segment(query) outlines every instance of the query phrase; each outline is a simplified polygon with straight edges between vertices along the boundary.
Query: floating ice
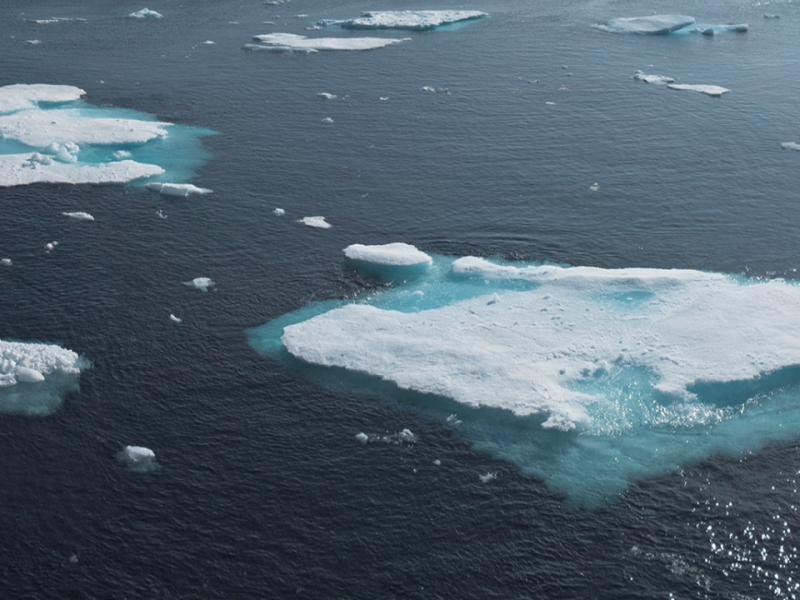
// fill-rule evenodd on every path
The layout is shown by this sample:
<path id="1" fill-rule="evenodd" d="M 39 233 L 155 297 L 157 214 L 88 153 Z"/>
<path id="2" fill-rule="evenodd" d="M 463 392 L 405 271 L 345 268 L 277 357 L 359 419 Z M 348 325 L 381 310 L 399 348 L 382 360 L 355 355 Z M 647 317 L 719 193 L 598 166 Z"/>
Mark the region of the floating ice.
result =
<path id="1" fill-rule="evenodd" d="M 321 93 L 317 93 L 317 97 L 319 97 L 328 100 L 336 99 L 338 97 L 334 94 L 323 92 L 319 92 Z"/>
<path id="2" fill-rule="evenodd" d="M 488 483 L 492 481 L 497 479 L 497 473 L 495 472 L 488 472 L 485 474 L 479 474 L 479 478 L 482 483 Z"/>
<path id="3" fill-rule="evenodd" d="M 3 258 L 1 259 L 0 260 L 0 264 L 4 265 L 5 266 L 11 266 L 13 263 L 11 259 L 9 258 Z"/>
<path id="4" fill-rule="evenodd" d="M 207 292 L 209 288 L 214 286 L 215 284 L 210 278 L 206 277 L 198 277 L 188 282 L 184 282 L 184 286 L 185 285 Z"/>
<path id="5" fill-rule="evenodd" d="M 639 70 L 636 70 L 633 76 L 634 79 L 646 82 L 647 83 L 652 83 L 661 85 L 665 85 L 674 82 L 675 79 L 661 75 L 648 75 Z"/>
<path id="6" fill-rule="evenodd" d="M 612 498 L 634 481 L 695 463 L 715 453 L 736 455 L 772 443 L 800 438 L 800 284 L 781 280 L 761 280 L 689 270 L 618 269 L 494 263 L 483 259 L 433 257 L 433 264 L 412 284 L 399 283 L 358 303 L 312 305 L 251 332 L 250 341 L 257 350 L 274 354 L 280 349 L 309 364 L 342 368 L 373 377 L 377 393 L 442 419 L 458 411 L 459 432 L 483 450 L 516 464 L 579 504 L 593 506 Z M 341 385 L 342 374 L 331 370 L 331 384 Z M 309 371 L 324 380 L 324 370 Z M 353 385 L 364 386 L 361 374 Z"/>
<path id="7" fill-rule="evenodd" d="M 321 216 L 314 216 L 310 217 L 305 217 L 300 221 L 307 226 L 316 228 L 327 229 L 331 227 L 331 225 L 325 221 L 325 217 Z"/>
<path id="8" fill-rule="evenodd" d="M 51 161 L 49 157 L 34 153 L 32 154 L 0 154 L 0 187 L 32 184 L 40 182 L 77 184 L 92 183 L 123 183 L 136 179 L 163 174 L 165 170 L 156 165 L 144 164 L 129 160 L 106 163 L 75 165 Z"/>
<path id="9" fill-rule="evenodd" d="M 626 18 L 619 18 L 610 20 L 606 26 L 607 30 L 620 33 L 647 34 L 666 34 L 694 25 L 696 21 L 693 17 L 682 15 L 654 15 L 653 16 Z"/>
<path id="10" fill-rule="evenodd" d="M 363 37 L 357 38 L 353 37 L 331 38 L 308 38 L 304 36 L 286 33 L 272 33 L 274 34 L 257 35 L 253 38 L 265 44 L 267 48 L 272 47 L 279 49 L 292 50 L 318 51 L 323 50 L 369 50 L 381 48 L 393 44 L 408 40 L 409 39 Z"/>
<path id="11" fill-rule="evenodd" d="M 719 97 L 731 90 L 716 85 L 694 84 L 680 84 L 670 83 L 666 85 L 671 89 L 695 91 L 703 93 L 713 97 Z"/>
<path id="12" fill-rule="evenodd" d="M 181 323 L 182 321 L 182 319 L 178 317 L 177 318 L 174 314 L 170 314 L 169 316 L 170 320 L 176 323 Z"/>
<path id="13" fill-rule="evenodd" d="M 44 247 L 47 253 L 51 252 L 57 245 L 58 247 L 58 242 L 56 241 L 52 241 L 54 242 L 47 243 Z"/>
<path id="14" fill-rule="evenodd" d="M 214 41 L 208 40 L 203 42 L 202 43 L 202 44 L 207 45 L 214 45 L 215 43 Z"/>
<path id="15" fill-rule="evenodd" d="M 158 192 L 162 195 L 169 196 L 187 197 L 191 195 L 196 195 L 213 193 L 211 189 L 197 187 L 192 184 L 160 183 L 155 182 L 146 184 L 146 188 Z"/>
<path id="16" fill-rule="evenodd" d="M 160 218 L 162 219 L 166 219 L 168 218 L 167 214 L 166 216 L 160 208 L 159 210 L 157 210 L 155 214 Z"/>
<path id="17" fill-rule="evenodd" d="M 399 266 L 407 266 L 425 264 L 429 264 L 433 261 L 430 256 L 420 251 L 412 245 L 404 243 L 392 243 L 381 245 L 370 245 L 354 244 L 347 247 L 342 251 L 350 259 L 382 265 Z"/>
<path id="18" fill-rule="evenodd" d="M 94 217 L 90 214 L 85 212 L 63 212 L 62 215 L 76 220 L 95 221 Z"/>
<path id="19" fill-rule="evenodd" d="M 780 15 L 778 14 L 764 14 L 764 18 L 767 19 L 780 19 Z"/>
<path id="20" fill-rule="evenodd" d="M 365 433 L 361 432 L 357 434 L 356 434 L 355 438 L 360 442 L 364 444 L 366 444 L 369 440 L 369 438 Z"/>
<path id="21" fill-rule="evenodd" d="M 35 39 L 31 39 L 33 40 L 27 40 L 26 43 L 33 45 L 37 45 L 42 43 L 41 40 Z"/>
<path id="22" fill-rule="evenodd" d="M 800 151 L 800 144 L 799 144 L 795 142 L 786 142 L 781 144 L 781 148 L 791 150 Z"/>
<path id="23" fill-rule="evenodd" d="M 331 124 L 334 123 L 334 119 L 329 117 L 327 117 L 322 119 L 322 123 L 323 122 L 327 124 Z"/>
<path id="24" fill-rule="evenodd" d="M 160 468 L 155 459 L 155 453 L 150 449 L 145 447 L 128 445 L 118 455 L 119 460 L 126 464 L 132 470 L 139 472 L 148 472 Z"/>
<path id="25" fill-rule="evenodd" d="M 88 367 L 88 362 L 82 359 L 74 352 L 55 345 L 36 343 L 10 342 L 0 340 L 0 411 L 8 413 L 35 415 L 44 415 L 53 412 L 61 402 L 65 393 L 77 389 L 77 378 L 81 370 Z"/>
<path id="26" fill-rule="evenodd" d="M 471 10 L 428 10 L 416 11 L 406 10 L 404 11 L 371 11 L 362 13 L 361 17 L 352 19 L 336 21 L 331 20 L 323 21 L 319 24 L 326 25 L 337 25 L 349 29 L 395 29 L 428 30 L 461 22 L 472 21 L 486 17 L 487 13 Z"/>
<path id="27" fill-rule="evenodd" d="M 146 19 L 159 19 L 163 18 L 163 15 L 153 10 L 146 8 L 140 10 L 132 13 L 128 15 L 129 18 Z"/>
<path id="28" fill-rule="evenodd" d="M 14 84 L 0 87 L 0 113 L 4 113 L 37 108 L 40 103 L 64 103 L 77 100 L 86 94 L 84 90 L 73 86 L 63 85 L 33 84 Z"/>
<path id="29" fill-rule="evenodd" d="M 418 439 L 416 435 L 412 433 L 409 429 L 404 429 L 396 434 L 366 434 L 362 432 L 356 434 L 355 438 L 360 442 L 364 444 L 371 443 L 381 443 L 397 445 L 410 445 L 416 443 Z"/>
<path id="30" fill-rule="evenodd" d="M 600 189 L 600 185 L 596 182 L 594 184 L 589 187 L 589 189 L 590 191 L 595 192 L 599 190 Z"/>
<path id="31" fill-rule="evenodd" d="M 124 150 L 120 150 L 113 153 L 113 158 L 120 160 L 126 159 L 130 159 L 132 156 L 130 152 Z"/>
<path id="32" fill-rule="evenodd" d="M 285 210 L 282 208 L 275 208 L 272 212 L 274 215 L 279 216 L 284 216 L 285 214 Z"/>

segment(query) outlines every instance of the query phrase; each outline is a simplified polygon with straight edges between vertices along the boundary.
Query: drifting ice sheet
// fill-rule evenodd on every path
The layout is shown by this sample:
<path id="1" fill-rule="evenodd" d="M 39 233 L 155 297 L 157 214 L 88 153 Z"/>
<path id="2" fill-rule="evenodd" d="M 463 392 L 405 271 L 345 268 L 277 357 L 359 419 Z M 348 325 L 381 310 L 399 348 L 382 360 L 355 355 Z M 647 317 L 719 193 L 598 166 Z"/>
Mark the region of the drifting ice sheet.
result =
<path id="1" fill-rule="evenodd" d="M 131 160 L 117 161 L 93 165 L 89 164 L 78 165 L 55 162 L 41 155 L 35 154 L 0 154 L 0 187 L 32 184 L 41 182 L 78 184 L 97 183 L 123 183 L 136 179 L 163 174 L 164 170 L 159 166 L 139 163 Z"/>
<path id="2" fill-rule="evenodd" d="M 309 38 L 298 35 L 286 33 L 274 33 L 254 36 L 254 39 L 266 44 L 266 48 L 273 47 L 277 49 L 312 51 L 331 50 L 369 50 L 381 48 L 393 44 L 408 40 L 409 39 L 363 37 L 357 38 L 353 37 L 331 38 Z"/>
<path id="3" fill-rule="evenodd" d="M 148 472 L 160 468 L 155 459 L 155 453 L 150 449 L 145 447 L 128 445 L 118 455 L 119 460 L 126 464 L 132 470 L 138 472 Z"/>
<path id="4" fill-rule="evenodd" d="M 202 291 L 207 292 L 209 288 L 214 286 L 215 284 L 210 278 L 206 277 L 198 277 L 188 282 L 184 282 L 184 285 L 198 289 Z"/>
<path id="5" fill-rule="evenodd" d="M 394 29 L 427 30 L 463 21 L 475 20 L 488 16 L 487 13 L 470 10 L 431 10 L 413 11 L 407 10 L 405 11 L 374 11 L 364 12 L 360 18 L 337 21 L 323 21 L 322 25 L 339 25 L 343 28 L 356 29 Z"/>
<path id="6" fill-rule="evenodd" d="M 40 102 L 63 103 L 80 99 L 85 94 L 84 90 L 73 86 L 63 85 L 33 84 L 14 84 L 0 87 L 0 113 L 5 113 L 36 108 Z"/>
<path id="7" fill-rule="evenodd" d="M 343 251 L 347 258 L 381 265 L 396 266 L 407 266 L 425 264 L 429 264 L 433 261 L 430 256 L 420 251 L 412 245 L 404 243 L 392 243 L 381 245 L 370 245 L 354 244 L 346 247 Z"/>
<path id="8" fill-rule="evenodd" d="M 699 84 L 680 84 L 670 83 L 666 85 L 671 89 L 678 90 L 684 90 L 701 92 L 713 97 L 719 97 L 731 90 L 719 86 Z"/>
<path id="9" fill-rule="evenodd" d="M 626 18 L 619 18 L 610 20 L 605 27 L 609 30 L 620 33 L 645 34 L 650 34 L 654 35 L 670 33 L 695 24 L 696 20 L 692 17 L 683 15 L 654 15 L 653 16 Z"/>
<path id="10" fill-rule="evenodd" d="M 331 228 L 331 224 L 327 223 L 324 216 L 314 216 L 310 217 L 305 217 L 300 221 L 309 227 L 325 229 Z"/>
<path id="11" fill-rule="evenodd" d="M 158 192 L 162 195 L 170 196 L 185 197 L 192 195 L 196 195 L 213 193 L 211 189 L 197 187 L 192 184 L 158 183 L 157 182 L 146 184 L 145 188 Z"/>

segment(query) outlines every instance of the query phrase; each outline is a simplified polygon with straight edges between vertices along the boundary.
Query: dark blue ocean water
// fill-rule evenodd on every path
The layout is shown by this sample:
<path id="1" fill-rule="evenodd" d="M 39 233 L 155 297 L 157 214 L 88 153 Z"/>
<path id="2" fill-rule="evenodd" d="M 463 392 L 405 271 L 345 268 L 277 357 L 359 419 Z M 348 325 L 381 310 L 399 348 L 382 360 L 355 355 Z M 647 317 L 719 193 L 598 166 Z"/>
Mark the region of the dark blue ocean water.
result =
<path id="1" fill-rule="evenodd" d="M 457 8 L 444 4 L 295 0 L 274 6 L 253 0 L 148 3 L 165 18 L 145 21 L 124 18 L 144 5 L 121 2 L 5 2 L 0 8 L 0 84 L 47 83 L 79 86 L 94 106 L 134 109 L 169 122 L 217 131 L 201 140 L 206 157 L 191 182 L 214 190 L 213 195 L 168 200 L 137 186 L 37 185 L 0 189 L 0 255 L 14 258 L 14 268 L 0 271 L 0 339 L 56 342 L 93 362 L 56 414 L 41 418 L 0 416 L 0 598 L 789 598 L 796 597 L 799 447 L 794 441 L 732 456 L 717 456 L 635 484 L 614 500 L 592 511 L 576 507 L 516 466 L 473 449 L 467 437 L 369 385 L 317 380 L 301 367 L 260 356 L 247 342 L 247 331 L 317 300 L 348 298 L 378 285 L 347 268 L 340 250 L 351 243 L 408 242 L 429 253 L 608 267 L 680 268 L 794 278 L 800 249 L 796 176 L 800 156 L 779 146 L 800 139 L 800 64 L 796 59 L 800 4 L 789 2 L 636 3 L 495 1 L 465 6 L 491 15 L 457 31 L 373 34 L 412 40 L 380 50 L 302 55 L 244 51 L 252 35 L 276 31 L 303 34 L 319 18 L 351 18 L 366 9 Z M 701 23 L 751 23 L 749 33 L 675 38 L 612 35 L 591 26 L 615 18 L 656 12 L 691 14 Z M 732 89 L 720 99 L 632 81 L 634 70 Z M 131 473 L 115 457 L 127 443 L 153 448 L 162 468 L 154 473 Z M 358 431 L 391 435 L 407 427 L 419 437 L 416 445 L 358 444 Z M 316 231 L 295 220 L 323 214 L 334 227 Z M 201 275 L 217 284 L 206 294 L 180 284 Z M 63 211 L 88 211 L 97 221 L 78 224 L 61 216 Z M 46 24 L 28 22 L 51 17 L 87 19 Z M 49 255 L 41 247 L 52 239 L 61 242 Z M 478 479 L 486 471 L 499 476 L 487 485 Z"/>

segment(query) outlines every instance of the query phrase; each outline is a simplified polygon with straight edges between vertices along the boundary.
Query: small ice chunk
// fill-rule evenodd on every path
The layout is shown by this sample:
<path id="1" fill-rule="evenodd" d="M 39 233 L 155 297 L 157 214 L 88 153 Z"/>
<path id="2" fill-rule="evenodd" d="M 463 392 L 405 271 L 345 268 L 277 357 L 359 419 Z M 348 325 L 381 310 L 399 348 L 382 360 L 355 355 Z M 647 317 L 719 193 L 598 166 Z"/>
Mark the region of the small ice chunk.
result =
<path id="1" fill-rule="evenodd" d="M 201 44 L 208 45 L 214 45 L 215 43 L 214 41 L 208 40 L 206 41 L 205 41 Z"/>
<path id="2" fill-rule="evenodd" d="M 187 197 L 191 195 L 206 194 L 213 193 L 211 189 L 197 187 L 192 184 L 162 183 L 156 183 L 147 183 L 145 188 L 158 192 L 162 195 L 170 196 Z"/>
<path id="3" fill-rule="evenodd" d="M 434 87 L 430 86 L 424 86 L 421 88 L 423 92 L 424 91 L 435 93 L 436 93 L 436 89 Z"/>
<path id="4" fill-rule="evenodd" d="M 299 221 L 303 222 L 306 226 L 323 229 L 327 229 L 331 227 L 331 225 L 325 221 L 325 216 L 313 216 L 311 217 L 305 217 Z"/>
<path id="5" fill-rule="evenodd" d="M 795 142 L 786 142 L 781 144 L 781 148 L 789 150 L 800 151 L 800 144 L 799 144 Z"/>
<path id="6" fill-rule="evenodd" d="M 398 266 L 408 266 L 432 263 L 432 258 L 412 245 L 400 242 L 381 245 L 370 245 L 354 244 L 347 247 L 342 251 L 350 259 L 383 265 Z"/>
<path id="7" fill-rule="evenodd" d="M 166 216 L 160 208 L 159 210 L 157 210 L 155 214 L 160 218 L 162 219 L 166 219 L 168 218 L 167 214 Z"/>
<path id="8" fill-rule="evenodd" d="M 199 277 L 187 282 L 183 284 L 206 292 L 209 288 L 214 286 L 215 284 L 210 278 L 206 277 Z"/>
<path id="9" fill-rule="evenodd" d="M 434 465 L 439 466 L 442 464 L 440 459 L 435 459 L 433 462 Z"/>
<path id="10" fill-rule="evenodd" d="M 682 15 L 651 15 L 653 16 L 626 18 L 619 18 L 610 20 L 605 28 L 611 31 L 621 33 L 644 34 L 654 35 L 670 33 L 689 26 L 694 25 L 696 21 L 693 17 Z"/>
<path id="11" fill-rule="evenodd" d="M 170 320 L 176 323 L 181 323 L 182 321 L 182 319 L 178 317 L 171 313 L 169 316 Z"/>
<path id="12" fill-rule="evenodd" d="M 41 40 L 35 39 L 31 39 L 33 40 L 27 40 L 26 43 L 29 44 L 33 45 L 37 45 L 42 43 Z"/>
<path id="13" fill-rule="evenodd" d="M 317 93 L 317 97 L 319 97 L 328 100 L 336 99 L 338 97 L 334 94 L 323 92 L 319 92 L 321 93 Z"/>
<path id="14" fill-rule="evenodd" d="M 675 79 L 661 75 L 649 75 L 645 74 L 640 70 L 636 70 L 633 76 L 634 79 L 646 82 L 647 83 L 652 83 L 661 85 L 665 85 L 674 82 Z"/>
<path id="15" fill-rule="evenodd" d="M 153 10 L 146 8 L 140 10 L 132 13 L 128 15 L 129 18 L 146 19 L 159 19 L 163 18 L 163 15 Z"/>
<path id="16" fill-rule="evenodd" d="M 780 15 L 778 14 L 764 14 L 764 18 L 767 19 L 780 19 Z"/>
<path id="17" fill-rule="evenodd" d="M 9 258 L 4 258 L 0 259 L 0 264 L 4 266 L 11 266 L 13 263 L 11 259 Z"/>
<path id="18" fill-rule="evenodd" d="M 397 434 L 397 437 L 400 442 L 411 443 L 415 443 L 418 439 L 416 435 L 412 433 L 409 429 L 406 428 Z"/>
<path id="19" fill-rule="evenodd" d="M 388 101 L 389 99 L 389 97 L 379 97 L 379 100 L 382 101 Z"/>
<path id="20" fill-rule="evenodd" d="M 364 444 L 365 444 L 369 441 L 369 437 L 364 433 L 363 432 L 359 432 L 355 437 L 358 441 Z"/>
<path id="21" fill-rule="evenodd" d="M 93 221 L 95 220 L 93 216 L 86 212 L 62 212 L 62 215 L 76 220 Z"/>
<path id="22" fill-rule="evenodd" d="M 130 468 L 135 471 L 140 472 L 146 472 L 155 470 L 159 467 L 155 459 L 155 453 L 150 449 L 145 447 L 128 445 L 118 454 L 118 458 Z"/>
<path id="23" fill-rule="evenodd" d="M 129 151 L 121 150 L 117 150 L 119 151 L 114 152 L 112 156 L 116 159 L 121 160 L 126 159 L 130 159 L 132 155 Z"/>
<path id="24" fill-rule="evenodd" d="M 54 241 L 49 243 L 44 246 L 45 250 L 49 253 L 51 251 L 58 245 L 58 241 Z"/>
<path id="25" fill-rule="evenodd" d="M 322 121 L 323 123 L 330 124 L 334 123 L 334 119 L 329 117 L 325 117 L 327 118 L 323 118 Z"/>
<path id="26" fill-rule="evenodd" d="M 285 214 L 285 210 L 282 208 L 275 208 L 272 212 L 274 215 L 279 216 L 284 216 Z"/>
<path id="27" fill-rule="evenodd" d="M 594 184 L 590 186 L 589 190 L 593 192 L 595 192 L 599 190 L 600 189 L 600 185 L 596 182 Z"/>
<path id="28" fill-rule="evenodd" d="M 479 478 L 482 483 L 488 483 L 492 481 L 497 479 L 497 473 L 495 472 L 488 472 L 484 474 L 479 474 Z"/>
<path id="29" fill-rule="evenodd" d="M 670 89 L 695 91 L 703 93 L 713 97 L 719 97 L 731 90 L 716 85 L 694 84 L 679 84 L 671 83 L 667 85 Z"/>
<path id="30" fill-rule="evenodd" d="M 327 50 L 369 50 L 381 48 L 404 41 L 409 41 L 409 38 L 379 38 L 369 37 L 325 38 L 308 38 L 304 36 L 286 33 L 274 33 L 254 36 L 254 39 L 266 45 L 289 50 L 310 50 L 314 51 Z"/>

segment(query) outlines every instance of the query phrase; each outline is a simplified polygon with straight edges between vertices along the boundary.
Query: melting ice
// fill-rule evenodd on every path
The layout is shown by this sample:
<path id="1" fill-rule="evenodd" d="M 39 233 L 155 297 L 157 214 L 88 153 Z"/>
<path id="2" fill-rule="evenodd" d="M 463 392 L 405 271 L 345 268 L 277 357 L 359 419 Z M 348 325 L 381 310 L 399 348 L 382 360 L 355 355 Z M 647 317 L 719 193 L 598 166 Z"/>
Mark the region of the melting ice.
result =
<path id="1" fill-rule="evenodd" d="M 314 304 L 250 332 L 250 342 L 257 350 L 275 356 L 293 356 L 305 363 L 370 375 L 376 393 L 416 407 L 445 423 L 447 415 L 457 412 L 462 423 L 458 430 L 479 448 L 519 465 L 525 472 L 536 475 L 577 504 L 595 507 L 644 477 L 670 472 L 716 453 L 737 454 L 800 435 L 800 285 L 782 280 L 753 280 L 729 275 L 688 270 L 618 269 L 492 263 L 483 259 L 433 257 L 433 265 L 410 279 L 360 302 Z M 326 371 L 310 370 L 319 378 Z"/>
<path id="2" fill-rule="evenodd" d="M 369 50 L 381 48 L 397 43 L 408 40 L 408 38 L 383 38 L 369 37 L 313 38 L 287 33 L 275 33 L 271 34 L 257 35 L 252 38 L 260 42 L 264 45 L 248 45 L 244 48 L 251 50 L 294 51 L 309 52 L 341 50 Z"/>
<path id="3" fill-rule="evenodd" d="M 650 15 L 652 16 L 619 18 L 609 20 L 607 24 L 597 26 L 598 28 L 615 33 L 621 33 L 645 35 L 655 35 L 701 33 L 707 35 L 728 32 L 746 32 L 750 27 L 746 24 L 714 25 L 705 25 L 697 24 L 694 17 L 683 15 Z"/>
<path id="4" fill-rule="evenodd" d="M 358 18 L 343 20 L 332 20 L 322 21 L 320 25 L 337 25 L 349 29 L 391 29 L 428 30 L 458 23 L 473 21 L 488 16 L 487 13 L 471 10 L 426 10 L 416 11 L 406 10 L 404 11 L 373 11 L 365 12 Z"/>

